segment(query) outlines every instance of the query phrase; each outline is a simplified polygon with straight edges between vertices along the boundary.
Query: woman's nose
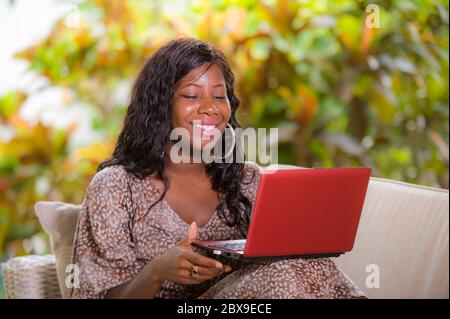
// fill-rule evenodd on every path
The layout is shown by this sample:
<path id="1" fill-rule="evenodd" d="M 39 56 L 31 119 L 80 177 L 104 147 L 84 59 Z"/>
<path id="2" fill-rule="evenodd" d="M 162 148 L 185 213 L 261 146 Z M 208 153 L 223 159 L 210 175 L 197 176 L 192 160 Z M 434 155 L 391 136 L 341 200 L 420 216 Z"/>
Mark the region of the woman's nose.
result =
<path id="1" fill-rule="evenodd" d="M 214 103 L 212 99 L 210 99 L 206 98 L 202 100 L 198 109 L 198 113 L 200 114 L 204 113 L 209 115 L 218 114 L 219 112 L 219 110 Z"/>

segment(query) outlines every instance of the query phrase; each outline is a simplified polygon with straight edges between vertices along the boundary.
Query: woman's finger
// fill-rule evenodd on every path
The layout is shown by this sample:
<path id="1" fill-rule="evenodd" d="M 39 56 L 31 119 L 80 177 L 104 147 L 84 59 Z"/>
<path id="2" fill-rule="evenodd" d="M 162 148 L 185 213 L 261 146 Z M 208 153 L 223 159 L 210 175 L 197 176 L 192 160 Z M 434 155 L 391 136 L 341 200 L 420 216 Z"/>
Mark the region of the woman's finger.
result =
<path id="1" fill-rule="evenodd" d="M 203 281 L 211 279 L 212 277 L 204 275 L 205 274 L 200 274 L 200 271 L 196 276 L 192 276 L 192 272 L 184 269 L 178 273 L 178 278 L 177 282 L 181 284 L 187 285 L 191 285 L 198 284 L 202 283 Z"/>
<path id="2" fill-rule="evenodd" d="M 223 268 L 223 264 L 220 262 L 214 259 L 203 256 L 193 251 L 186 250 L 183 254 L 186 259 L 193 264 L 198 266 L 214 268 L 221 269 Z"/>
<path id="3" fill-rule="evenodd" d="M 203 276 L 199 276 L 194 278 L 190 277 L 186 277 L 180 278 L 179 283 L 186 285 L 195 285 L 203 283 L 203 282 L 211 279 L 214 277 Z"/>
<path id="4" fill-rule="evenodd" d="M 210 279 L 218 276 L 222 274 L 223 274 L 223 269 L 212 268 L 208 267 L 203 267 L 199 266 L 198 269 L 198 275 L 199 277 L 203 277 L 207 279 Z"/>

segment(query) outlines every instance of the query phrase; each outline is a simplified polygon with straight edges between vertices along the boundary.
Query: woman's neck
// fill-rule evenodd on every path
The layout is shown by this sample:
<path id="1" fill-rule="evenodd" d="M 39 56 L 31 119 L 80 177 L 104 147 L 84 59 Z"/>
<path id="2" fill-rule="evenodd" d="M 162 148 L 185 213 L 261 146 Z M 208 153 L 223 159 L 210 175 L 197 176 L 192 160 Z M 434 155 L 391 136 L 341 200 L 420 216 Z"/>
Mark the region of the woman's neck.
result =
<path id="1" fill-rule="evenodd" d="M 164 165 L 166 173 L 185 176 L 201 176 L 205 175 L 206 171 L 205 169 L 206 167 L 204 163 L 173 163 L 168 156 L 165 159 L 165 165 Z"/>
<path id="2" fill-rule="evenodd" d="M 170 152 L 166 151 L 164 158 L 164 165 L 166 174 L 171 174 L 179 176 L 183 176 L 187 177 L 189 176 L 193 177 L 206 176 L 206 164 L 201 161 L 193 161 L 192 158 L 188 162 L 174 163 L 169 156 Z"/>

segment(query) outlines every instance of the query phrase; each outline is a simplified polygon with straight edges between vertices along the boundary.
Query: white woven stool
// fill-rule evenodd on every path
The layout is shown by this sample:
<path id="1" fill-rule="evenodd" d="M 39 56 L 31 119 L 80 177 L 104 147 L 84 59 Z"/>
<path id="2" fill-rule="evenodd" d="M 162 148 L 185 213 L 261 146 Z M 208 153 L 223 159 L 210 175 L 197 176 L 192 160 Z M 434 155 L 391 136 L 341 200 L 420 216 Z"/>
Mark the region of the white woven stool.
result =
<path id="1" fill-rule="evenodd" d="M 28 255 L 30 256 L 15 257 L 2 264 L 2 268 L 6 297 L 10 299 L 20 299 L 24 298 L 31 299 L 36 299 L 61 298 L 60 289 L 58 283 L 55 259 L 54 255 L 46 255 L 42 256 L 36 255 Z"/>

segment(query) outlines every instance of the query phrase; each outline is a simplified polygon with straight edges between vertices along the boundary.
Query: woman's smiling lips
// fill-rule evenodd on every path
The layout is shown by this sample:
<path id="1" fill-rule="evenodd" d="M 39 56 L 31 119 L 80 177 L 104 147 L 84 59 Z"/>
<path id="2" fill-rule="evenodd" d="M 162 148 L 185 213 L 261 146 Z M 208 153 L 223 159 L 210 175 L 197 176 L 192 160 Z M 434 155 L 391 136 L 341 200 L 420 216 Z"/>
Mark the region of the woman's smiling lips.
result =
<path id="1" fill-rule="evenodd" d="M 202 136 L 208 137 L 212 136 L 216 133 L 216 129 L 218 129 L 220 123 L 218 121 L 210 120 L 194 120 L 194 121 L 190 123 L 193 127 L 195 129 L 200 130 L 200 136 L 204 137 Z"/>

